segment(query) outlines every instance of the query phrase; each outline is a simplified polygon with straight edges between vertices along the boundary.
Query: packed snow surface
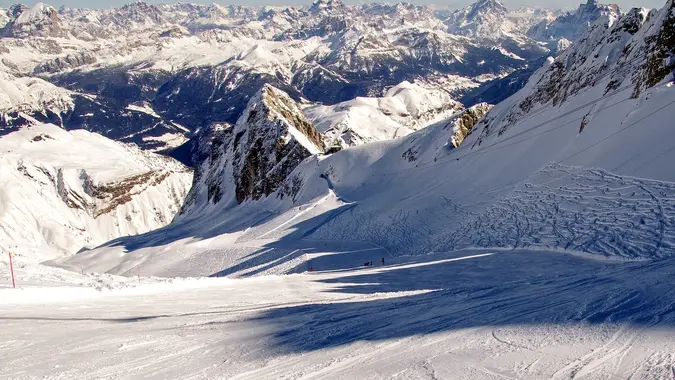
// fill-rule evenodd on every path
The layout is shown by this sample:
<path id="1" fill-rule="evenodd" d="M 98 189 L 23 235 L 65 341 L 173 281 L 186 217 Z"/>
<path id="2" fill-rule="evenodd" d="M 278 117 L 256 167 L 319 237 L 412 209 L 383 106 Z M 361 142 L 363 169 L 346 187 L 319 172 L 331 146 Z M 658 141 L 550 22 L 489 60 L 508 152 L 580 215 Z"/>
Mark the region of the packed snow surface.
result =
<path id="1" fill-rule="evenodd" d="M 18 266 L 19 289 L 10 289 L 7 267 L 0 263 L 0 313 L 3 324 L 0 348 L 0 379 L 76 379 L 278 379 L 282 378 L 325 379 L 666 379 L 672 376 L 675 363 L 675 293 L 671 291 L 675 265 L 672 260 L 624 262 L 596 260 L 557 252 L 473 250 L 419 257 L 385 258 L 385 266 L 380 262 L 382 252 L 374 251 L 363 257 L 374 262 L 375 266 L 325 272 L 317 263 L 311 273 L 286 276 L 269 276 L 237 280 L 224 278 L 163 280 L 143 277 L 143 265 L 139 269 L 141 277 L 122 278 L 106 275 L 84 275 L 41 266 Z M 32 283 L 38 276 L 51 287 Z M 324 250 L 323 254 L 341 256 L 338 252 Z"/>

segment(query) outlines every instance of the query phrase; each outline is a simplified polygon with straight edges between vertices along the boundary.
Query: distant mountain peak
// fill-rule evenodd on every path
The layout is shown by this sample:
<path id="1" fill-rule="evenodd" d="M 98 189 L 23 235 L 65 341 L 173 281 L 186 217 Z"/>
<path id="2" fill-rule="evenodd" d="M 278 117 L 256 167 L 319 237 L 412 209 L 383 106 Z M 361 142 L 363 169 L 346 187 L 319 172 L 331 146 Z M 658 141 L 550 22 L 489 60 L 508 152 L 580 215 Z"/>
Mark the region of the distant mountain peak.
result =
<path id="1" fill-rule="evenodd" d="M 490 9 L 501 10 L 506 11 L 507 9 L 502 3 L 497 0 L 479 0 L 471 5 L 471 8 L 475 10 L 492 10 Z"/>
<path id="2" fill-rule="evenodd" d="M 479 0 L 468 7 L 458 10 L 451 15 L 446 22 L 451 33 L 466 36 L 493 39 L 499 39 L 508 28 L 503 26 L 509 21 L 505 18 L 509 10 L 503 4 L 496 0 Z"/>
<path id="3" fill-rule="evenodd" d="M 312 5 L 309 10 L 312 13 L 319 13 L 323 11 L 327 11 L 340 9 L 344 8 L 344 4 L 339 0 L 316 0 Z"/>
<path id="4" fill-rule="evenodd" d="M 9 10 L 9 14 L 12 19 L 3 29 L 3 35 L 11 37 L 16 37 L 23 38 L 31 36 L 61 36 L 60 21 L 57 10 L 53 7 L 44 3 L 38 2 L 31 9 L 20 4 L 12 6 Z"/>

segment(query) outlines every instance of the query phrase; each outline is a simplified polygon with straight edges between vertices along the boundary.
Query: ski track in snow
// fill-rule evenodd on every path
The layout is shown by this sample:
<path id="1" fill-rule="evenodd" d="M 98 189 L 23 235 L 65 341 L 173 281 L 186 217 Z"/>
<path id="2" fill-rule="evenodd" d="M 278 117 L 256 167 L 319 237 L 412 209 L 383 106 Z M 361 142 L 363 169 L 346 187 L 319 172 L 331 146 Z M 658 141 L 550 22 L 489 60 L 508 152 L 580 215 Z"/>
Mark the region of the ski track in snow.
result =
<path id="1" fill-rule="evenodd" d="M 144 278 L 137 285 L 134 278 L 107 277 L 112 285 L 99 290 L 89 289 L 84 275 L 41 266 L 18 268 L 21 279 L 37 268 L 55 280 L 67 291 L 46 293 L 47 289 L 23 284 L 21 289 L 0 288 L 0 316 L 3 326 L 0 348 L 0 379 L 141 379 L 357 379 L 494 379 L 563 379 L 670 378 L 675 360 L 675 296 L 671 291 L 675 265 L 667 260 L 631 262 L 598 261 L 557 252 L 468 250 L 453 253 L 391 259 L 383 266 L 282 276 L 267 276 L 244 279 L 165 280 Z"/>

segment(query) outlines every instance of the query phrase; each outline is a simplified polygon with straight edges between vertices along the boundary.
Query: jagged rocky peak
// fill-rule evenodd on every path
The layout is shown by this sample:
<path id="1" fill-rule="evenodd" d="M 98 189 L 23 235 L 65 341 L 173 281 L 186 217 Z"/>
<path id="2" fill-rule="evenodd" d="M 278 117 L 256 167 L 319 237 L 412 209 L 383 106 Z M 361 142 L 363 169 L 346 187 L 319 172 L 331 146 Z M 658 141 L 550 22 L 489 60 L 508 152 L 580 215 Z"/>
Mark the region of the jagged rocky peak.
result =
<path id="1" fill-rule="evenodd" d="M 494 0 L 479 0 L 479 1 L 465 8 L 459 10 L 451 14 L 445 23 L 448 27 L 450 33 L 464 36 L 493 39 L 498 39 L 506 32 L 510 29 L 507 18 L 508 10 L 505 6 L 498 1 Z"/>
<path id="2" fill-rule="evenodd" d="M 198 166 L 193 187 L 183 210 L 183 215 L 211 204 L 231 205 L 251 200 L 258 200 L 272 194 L 280 188 L 295 168 L 305 159 L 315 154 L 323 153 L 325 149 L 321 137 L 314 126 L 304 115 L 297 103 L 286 93 L 270 85 L 264 85 L 250 100 L 246 108 L 235 125 L 212 125 L 210 130 L 203 133 L 205 139 L 210 141 L 199 144 L 210 151 L 201 154 L 204 159 Z"/>
<path id="3" fill-rule="evenodd" d="M 121 8 L 119 13 L 127 19 L 123 21 L 149 25 L 154 24 L 159 24 L 164 22 L 161 9 L 154 5 L 149 4 L 143 1 L 137 1 L 125 5 Z"/>
<path id="4" fill-rule="evenodd" d="M 344 10 L 345 6 L 340 0 L 316 0 L 311 6 L 309 10 L 310 13 L 315 14 Z"/>
<path id="5" fill-rule="evenodd" d="M 38 3 L 29 9 L 23 5 L 19 4 L 12 6 L 9 10 L 10 21 L 6 24 L 2 30 L 2 35 L 8 37 L 26 38 L 33 36 L 48 37 L 46 36 L 56 37 L 65 35 L 60 26 L 60 20 L 56 8 L 43 3 Z"/>
<path id="6" fill-rule="evenodd" d="M 588 0 L 587 4 L 580 4 L 579 8 L 574 12 L 569 12 L 562 15 L 553 21 L 545 20 L 533 26 L 527 33 L 528 37 L 541 41 L 556 40 L 563 38 L 574 42 L 580 38 L 588 28 L 603 18 L 610 24 L 616 20 L 621 16 L 621 10 L 618 5 L 614 4 L 605 5 L 601 4 L 596 0 Z"/>
<path id="7" fill-rule="evenodd" d="M 265 85 L 251 100 L 247 108 L 235 126 L 233 163 L 235 168 L 236 198 L 239 203 L 249 199 L 259 199 L 272 193 L 279 187 L 300 162 L 314 154 L 323 153 L 324 147 L 321 137 L 312 123 L 308 121 L 295 101 L 288 94 L 269 85 Z"/>
<path id="8" fill-rule="evenodd" d="M 480 0 L 471 5 L 471 12 L 469 15 L 469 17 L 477 15 L 482 12 L 490 12 L 505 13 L 509 10 L 500 2 L 496 0 Z"/>

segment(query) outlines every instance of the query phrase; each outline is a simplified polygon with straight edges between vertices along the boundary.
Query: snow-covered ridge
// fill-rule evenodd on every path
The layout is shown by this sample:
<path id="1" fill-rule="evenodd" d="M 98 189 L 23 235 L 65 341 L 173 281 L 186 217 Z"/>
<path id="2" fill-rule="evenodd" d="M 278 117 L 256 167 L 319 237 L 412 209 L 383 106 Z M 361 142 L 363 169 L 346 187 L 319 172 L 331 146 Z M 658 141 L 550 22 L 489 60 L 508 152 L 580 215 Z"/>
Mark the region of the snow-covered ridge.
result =
<path id="1" fill-rule="evenodd" d="M 546 64 L 531 77 L 526 91 L 522 91 L 509 99 L 504 105 L 505 110 L 497 115 L 489 114 L 481 133 L 485 136 L 496 131 L 501 135 L 511 125 L 517 123 L 529 114 L 536 114 L 537 110 L 547 107 L 559 107 L 570 98 L 583 92 L 604 89 L 596 103 L 619 92 L 632 90 L 635 98 L 647 87 L 657 84 L 669 75 L 669 53 L 656 46 L 667 44 L 663 37 L 670 33 L 670 23 L 675 16 L 671 15 L 672 1 L 658 12 L 651 13 L 645 8 L 635 8 L 614 22 L 605 21 L 596 23 L 580 37 L 578 41 L 554 59 L 550 58 Z M 605 103 L 603 101 L 587 111 L 589 117 Z"/>
<path id="2" fill-rule="evenodd" d="M 446 118 L 463 109 L 462 105 L 451 98 L 447 93 L 440 90 L 430 90 L 409 82 L 404 82 L 386 91 L 385 97 L 375 98 L 359 98 L 329 106 L 318 105 L 305 108 L 304 111 L 323 136 L 325 144 L 330 147 L 344 147 L 360 145 L 365 143 L 399 138 L 421 129 L 435 122 Z"/>
<path id="3" fill-rule="evenodd" d="M 297 98 L 301 96 L 315 103 L 335 104 L 361 97 L 385 97 L 387 89 L 407 81 L 432 89 L 442 88 L 455 98 L 463 88 L 481 86 L 487 78 L 499 78 L 525 67 L 529 59 L 542 57 L 551 52 L 525 37 L 521 27 L 514 27 L 498 46 L 478 36 L 454 35 L 428 7 L 406 4 L 368 4 L 350 5 L 335 1 L 320 1 L 308 7 L 272 7 L 134 3 L 112 9 L 82 9 L 63 7 L 54 13 L 51 6 L 15 7 L 5 12 L 8 20 L 0 46 L 0 71 L 19 77 L 38 77 L 75 94 L 68 112 L 55 112 L 35 107 L 20 122 L 54 122 L 68 129 L 87 129 L 117 140 L 134 143 L 152 151 L 176 148 L 178 142 L 212 123 L 236 123 L 250 97 L 267 82 Z M 149 103 L 153 113 L 130 112 L 129 105 Z M 521 11 L 518 18 L 525 23 L 543 16 L 536 12 Z M 487 28 L 494 23 L 488 17 L 471 24 Z M 17 32 L 11 25 L 27 25 L 29 33 Z M 179 124 L 188 130 L 183 132 L 172 127 Z M 16 116 L 8 124 L 18 124 Z"/>
<path id="4" fill-rule="evenodd" d="M 42 79 L 33 77 L 17 77 L 11 74 L 0 71 L 0 115 L 14 113 L 29 113 L 32 111 L 49 111 L 58 114 L 67 112 L 73 108 L 73 103 L 70 91 L 56 86 Z"/>
<path id="5" fill-rule="evenodd" d="M 190 170 L 171 159 L 141 151 L 137 148 L 124 145 L 85 131 L 67 132 L 54 125 L 41 125 L 22 129 L 0 138 L 0 165 L 3 175 L 0 185 L 0 198 L 3 211 L 0 217 L 0 245 L 24 256 L 28 261 L 38 261 L 74 253 L 84 247 L 91 247 L 120 236 L 139 234 L 169 224 L 180 208 L 189 186 L 192 175 Z"/>

